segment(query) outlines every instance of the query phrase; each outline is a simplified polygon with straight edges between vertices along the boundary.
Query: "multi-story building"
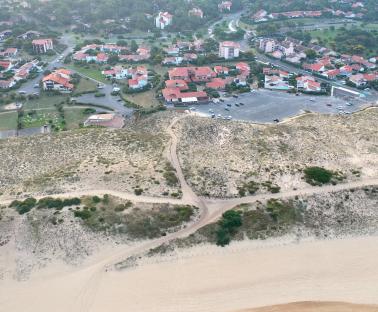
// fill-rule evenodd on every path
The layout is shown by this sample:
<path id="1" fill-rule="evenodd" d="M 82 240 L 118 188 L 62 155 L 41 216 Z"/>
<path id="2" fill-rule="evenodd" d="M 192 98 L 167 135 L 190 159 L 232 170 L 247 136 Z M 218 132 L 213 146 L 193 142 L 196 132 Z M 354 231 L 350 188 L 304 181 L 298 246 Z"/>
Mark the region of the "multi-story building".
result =
<path id="1" fill-rule="evenodd" d="M 231 59 L 239 57 L 240 49 L 240 44 L 236 42 L 228 41 L 224 41 L 219 44 L 219 57 L 221 57 L 227 59 Z"/>
<path id="2" fill-rule="evenodd" d="M 36 53 L 40 53 L 41 54 L 45 53 L 50 50 L 53 50 L 53 43 L 52 39 L 37 39 L 32 41 L 33 49 Z"/>

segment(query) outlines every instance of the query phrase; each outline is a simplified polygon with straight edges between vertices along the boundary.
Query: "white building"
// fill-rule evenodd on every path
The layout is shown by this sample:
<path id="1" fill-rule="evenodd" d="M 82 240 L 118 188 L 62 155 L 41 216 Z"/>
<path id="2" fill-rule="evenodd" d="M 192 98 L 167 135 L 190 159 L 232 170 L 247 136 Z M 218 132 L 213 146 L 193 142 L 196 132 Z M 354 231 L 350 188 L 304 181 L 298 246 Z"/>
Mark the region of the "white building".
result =
<path id="1" fill-rule="evenodd" d="M 164 29 L 168 26 L 172 24 L 172 21 L 173 17 L 170 13 L 166 12 L 159 12 L 158 16 L 155 19 L 155 24 L 157 28 Z"/>
<path id="2" fill-rule="evenodd" d="M 36 53 L 41 53 L 41 54 L 45 53 L 49 50 L 53 50 L 53 43 L 52 39 L 37 39 L 32 41 L 33 49 Z"/>
<path id="3" fill-rule="evenodd" d="M 219 57 L 225 58 L 226 59 L 230 59 L 239 57 L 240 49 L 240 44 L 236 42 L 228 41 L 224 41 L 219 44 Z"/>
<path id="4" fill-rule="evenodd" d="M 261 39 L 259 43 L 259 49 L 264 52 L 267 53 L 271 53 L 275 51 L 276 47 L 276 42 L 272 39 Z"/>

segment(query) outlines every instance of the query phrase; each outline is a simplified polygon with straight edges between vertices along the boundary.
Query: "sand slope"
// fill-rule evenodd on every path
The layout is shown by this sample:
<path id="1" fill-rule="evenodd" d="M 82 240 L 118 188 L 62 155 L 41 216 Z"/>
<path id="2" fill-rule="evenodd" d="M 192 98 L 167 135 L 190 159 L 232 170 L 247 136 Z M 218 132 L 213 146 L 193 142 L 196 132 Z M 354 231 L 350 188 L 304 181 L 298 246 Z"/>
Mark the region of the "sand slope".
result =
<path id="1" fill-rule="evenodd" d="M 300 302 L 283 305 L 279 305 L 248 310 L 240 311 L 241 312 L 374 312 L 378 311 L 378 306 L 374 305 L 362 305 L 352 304 L 337 302 Z"/>

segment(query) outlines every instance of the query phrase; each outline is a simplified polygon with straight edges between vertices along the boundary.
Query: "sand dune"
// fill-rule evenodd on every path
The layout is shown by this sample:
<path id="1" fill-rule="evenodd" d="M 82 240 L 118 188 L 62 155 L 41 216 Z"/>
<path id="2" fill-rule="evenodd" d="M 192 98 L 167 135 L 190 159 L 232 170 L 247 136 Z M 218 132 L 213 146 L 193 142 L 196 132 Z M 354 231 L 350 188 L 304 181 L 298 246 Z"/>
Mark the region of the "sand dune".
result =
<path id="1" fill-rule="evenodd" d="M 297 302 L 283 305 L 279 305 L 267 307 L 253 309 L 240 311 L 238 312 L 378 312 L 378 305 L 361 305 L 353 304 L 338 302 Z"/>

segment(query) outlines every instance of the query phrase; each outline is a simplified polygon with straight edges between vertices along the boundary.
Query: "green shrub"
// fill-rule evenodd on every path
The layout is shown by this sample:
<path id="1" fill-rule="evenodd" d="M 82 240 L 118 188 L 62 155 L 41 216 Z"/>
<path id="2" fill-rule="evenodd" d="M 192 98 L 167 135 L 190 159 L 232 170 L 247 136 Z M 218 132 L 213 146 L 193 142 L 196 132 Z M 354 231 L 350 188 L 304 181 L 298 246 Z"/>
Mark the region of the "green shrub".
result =
<path id="1" fill-rule="evenodd" d="M 43 198 L 38 201 L 37 208 L 46 208 L 50 209 L 54 208 L 59 210 L 65 207 L 70 206 L 78 205 L 82 204 L 80 198 L 74 197 L 76 198 L 68 198 L 63 200 L 59 198 L 46 197 L 44 198 Z"/>
<path id="2" fill-rule="evenodd" d="M 96 204 L 101 202 L 101 198 L 97 196 L 93 196 L 92 198 L 92 202 Z"/>
<path id="3" fill-rule="evenodd" d="M 74 211 L 74 216 L 83 219 L 81 220 L 86 220 L 90 218 L 91 216 L 91 211 L 87 209 L 83 209 L 85 210 L 78 210 Z"/>
<path id="4" fill-rule="evenodd" d="M 17 212 L 21 215 L 26 213 L 30 211 L 33 207 L 34 208 L 37 202 L 37 201 L 35 198 L 31 197 L 24 200 L 25 201 L 20 201 L 16 200 L 12 202 L 8 207 L 15 208 Z"/>
<path id="5" fill-rule="evenodd" d="M 333 176 L 333 175 L 332 171 L 330 171 L 321 167 L 317 167 L 316 166 L 312 167 L 309 167 L 304 170 L 305 178 L 306 182 L 312 185 L 320 185 L 330 183 Z"/>
<path id="6" fill-rule="evenodd" d="M 217 242 L 216 242 L 218 246 L 222 246 L 222 247 L 230 243 L 232 235 L 236 233 L 238 228 L 242 226 L 242 219 L 241 212 L 233 210 L 229 210 L 222 215 L 222 219 L 218 222 L 218 228 L 216 232 Z"/>
<path id="7" fill-rule="evenodd" d="M 134 189 L 134 191 L 135 195 L 139 195 L 138 196 L 142 194 L 143 192 L 144 191 L 140 188 L 138 188 Z"/>
<path id="8" fill-rule="evenodd" d="M 166 181 L 168 186 L 176 186 L 178 183 L 178 179 L 174 171 L 165 171 L 163 175 Z"/>

